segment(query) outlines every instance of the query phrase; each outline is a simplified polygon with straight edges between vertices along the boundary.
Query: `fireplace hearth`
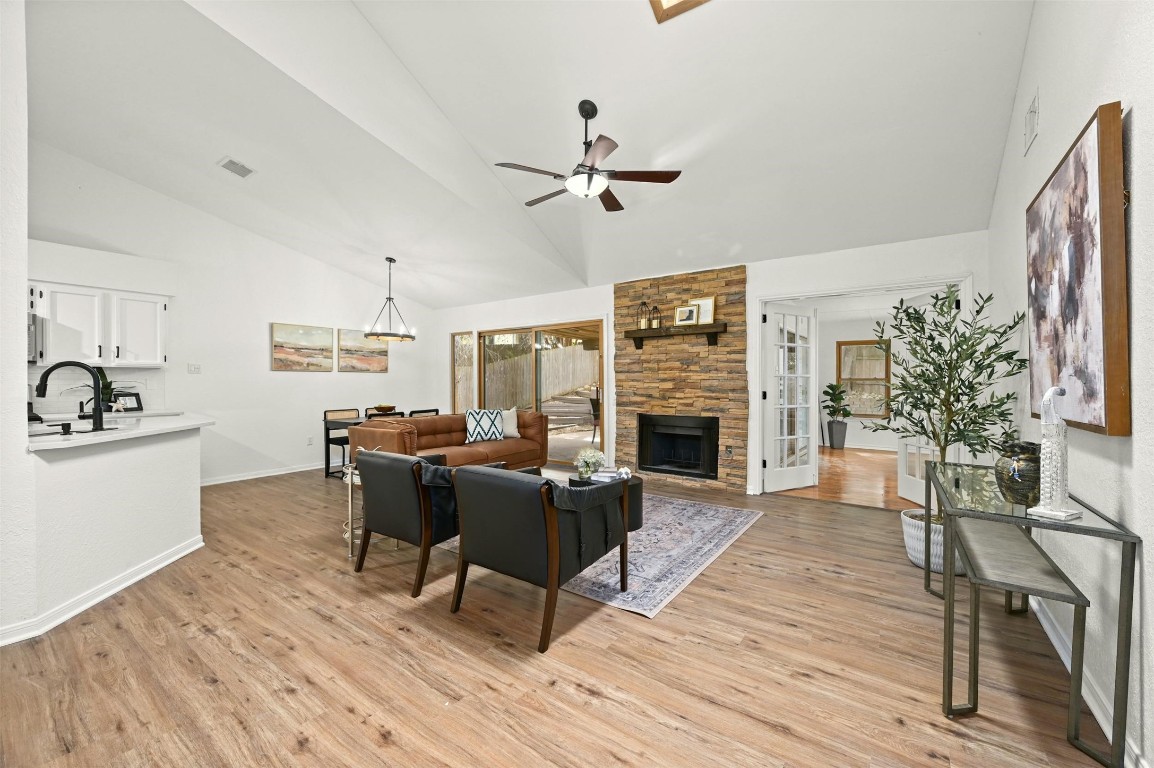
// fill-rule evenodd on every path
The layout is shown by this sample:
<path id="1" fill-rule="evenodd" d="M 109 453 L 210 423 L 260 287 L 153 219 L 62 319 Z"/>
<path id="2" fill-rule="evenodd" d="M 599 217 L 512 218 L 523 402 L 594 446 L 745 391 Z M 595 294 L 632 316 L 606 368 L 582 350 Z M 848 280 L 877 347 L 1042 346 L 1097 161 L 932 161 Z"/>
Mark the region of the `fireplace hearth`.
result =
<path id="1" fill-rule="evenodd" d="M 638 464 L 641 471 L 711 479 L 718 478 L 719 417 L 679 416 L 668 416 L 640 413 L 638 417 Z"/>

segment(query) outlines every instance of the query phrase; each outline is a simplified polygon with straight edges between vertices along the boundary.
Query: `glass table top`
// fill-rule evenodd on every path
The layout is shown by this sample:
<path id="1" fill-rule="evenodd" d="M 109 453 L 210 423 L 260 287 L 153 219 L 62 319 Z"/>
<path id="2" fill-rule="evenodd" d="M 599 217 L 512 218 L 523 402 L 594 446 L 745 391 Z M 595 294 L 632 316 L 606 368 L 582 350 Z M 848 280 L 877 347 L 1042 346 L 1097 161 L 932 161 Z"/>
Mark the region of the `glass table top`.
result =
<path id="1" fill-rule="evenodd" d="M 1028 516 L 1025 506 L 1011 503 L 1000 492 L 992 466 L 969 465 L 935 462 L 930 462 L 930 477 L 949 514 L 997 518 L 1002 521 L 1041 528 L 1072 532 L 1126 541 L 1140 541 L 1138 537 L 1123 526 L 1071 496 L 1069 508 L 1083 511 L 1082 517 L 1066 520 L 1057 520 Z"/>

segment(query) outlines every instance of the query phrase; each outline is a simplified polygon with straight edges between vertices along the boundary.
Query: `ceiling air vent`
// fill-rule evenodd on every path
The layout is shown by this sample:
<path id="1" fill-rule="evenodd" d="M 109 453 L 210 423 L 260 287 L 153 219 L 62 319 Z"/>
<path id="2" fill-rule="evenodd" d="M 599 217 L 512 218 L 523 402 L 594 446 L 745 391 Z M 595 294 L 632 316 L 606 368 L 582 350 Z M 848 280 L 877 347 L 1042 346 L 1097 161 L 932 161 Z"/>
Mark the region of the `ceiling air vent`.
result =
<path id="1" fill-rule="evenodd" d="M 219 166 L 243 179 L 254 173 L 254 170 L 231 158 L 227 157 L 218 162 Z"/>

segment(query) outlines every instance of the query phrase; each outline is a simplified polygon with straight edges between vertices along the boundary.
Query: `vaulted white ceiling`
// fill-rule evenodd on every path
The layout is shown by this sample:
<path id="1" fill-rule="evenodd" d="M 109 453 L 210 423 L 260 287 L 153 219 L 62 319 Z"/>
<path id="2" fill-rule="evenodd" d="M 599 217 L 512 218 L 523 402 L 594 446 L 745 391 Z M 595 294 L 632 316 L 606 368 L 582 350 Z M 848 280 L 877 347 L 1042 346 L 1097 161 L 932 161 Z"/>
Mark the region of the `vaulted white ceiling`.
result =
<path id="1" fill-rule="evenodd" d="M 546 2 L 244 2 L 50 2 L 36 0 L 27 10 L 31 136 L 252 231 L 352 272 L 383 283 L 386 255 L 396 256 L 398 291 L 430 306 L 449 306 L 721 265 L 983 229 L 987 224 L 1032 6 L 1017 2 L 713 2 L 658 26 L 645 0 Z M 504 160 L 566 173 L 580 160 L 583 125 L 575 107 L 585 97 L 601 108 L 589 131 L 609 135 L 621 146 L 605 165 L 620 169 L 681 169 L 674 184 L 612 183 L 625 211 L 606 214 L 598 202 L 564 195 L 530 209 L 523 202 L 559 188 L 551 178 L 493 167 Z M 243 181 L 214 165 L 227 154 L 258 170 Z"/>

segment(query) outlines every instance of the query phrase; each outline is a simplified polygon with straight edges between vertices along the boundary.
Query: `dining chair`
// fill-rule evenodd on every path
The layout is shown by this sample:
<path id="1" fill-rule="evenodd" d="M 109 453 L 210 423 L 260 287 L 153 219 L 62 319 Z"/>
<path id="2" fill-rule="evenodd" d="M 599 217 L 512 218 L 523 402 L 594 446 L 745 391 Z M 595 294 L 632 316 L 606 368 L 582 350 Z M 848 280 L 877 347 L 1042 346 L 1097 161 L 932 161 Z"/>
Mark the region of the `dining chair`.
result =
<path id="1" fill-rule="evenodd" d="M 323 466 L 325 477 L 336 476 L 343 476 L 343 468 L 347 463 L 346 453 L 349 442 L 347 427 L 336 429 L 330 428 L 329 421 L 333 419 L 361 419 L 360 411 L 355 408 L 345 408 L 343 409 L 332 409 L 324 411 L 325 436 L 324 443 L 325 460 Z M 330 471 L 330 450 L 331 446 L 340 446 L 342 454 L 342 459 L 340 467 L 336 472 Z M 333 432 L 343 433 L 334 436 Z"/>
<path id="2" fill-rule="evenodd" d="M 429 409 L 419 409 L 410 411 L 408 415 L 409 417 L 433 415 L 439 415 L 439 408 L 433 408 Z"/>
<path id="3" fill-rule="evenodd" d="M 381 418 L 396 418 L 404 415 L 403 412 L 393 408 L 393 410 L 385 412 L 380 412 L 375 410 L 376 406 L 367 406 L 364 413 L 366 419 Z"/>
<path id="4" fill-rule="evenodd" d="M 544 653 L 549 647 L 559 588 L 614 548 L 620 547 L 620 591 L 627 591 L 629 507 L 626 480 L 573 489 L 531 474 L 468 465 L 454 470 L 452 476 L 457 503 L 459 531 L 458 568 L 450 612 L 458 612 L 470 563 L 547 589 L 538 651 Z"/>

